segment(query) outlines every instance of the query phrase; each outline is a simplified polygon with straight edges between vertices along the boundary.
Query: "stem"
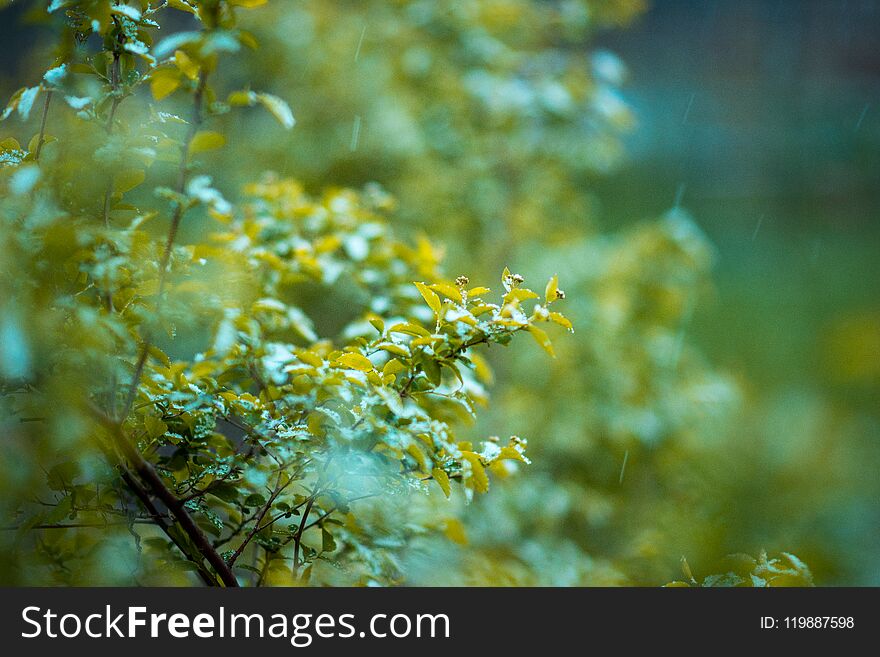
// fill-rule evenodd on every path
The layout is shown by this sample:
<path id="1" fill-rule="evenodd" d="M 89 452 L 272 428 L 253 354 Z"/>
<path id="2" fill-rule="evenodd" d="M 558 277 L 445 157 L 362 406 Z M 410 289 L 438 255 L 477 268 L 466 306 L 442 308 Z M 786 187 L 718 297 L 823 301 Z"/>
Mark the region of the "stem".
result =
<path id="1" fill-rule="evenodd" d="M 138 499 L 150 515 L 150 522 L 160 528 L 185 557 L 195 565 L 199 575 L 207 586 L 216 586 L 216 578 L 205 568 L 204 564 L 188 553 L 175 534 L 171 532 L 171 525 L 167 521 L 167 516 L 159 511 L 148 493 L 125 464 L 118 457 L 110 447 L 104 444 L 102 440 L 96 438 L 95 442 L 110 463 L 115 463 L 120 472 L 120 477 L 127 487 Z M 106 417 L 99 409 L 90 408 L 99 421 L 105 425 L 117 439 L 117 443 L 126 439 L 121 433 L 119 426 L 110 418 Z"/>
<path id="2" fill-rule="evenodd" d="M 188 132 L 182 145 L 176 192 L 182 196 L 186 187 L 190 146 L 203 120 L 202 111 L 202 104 L 207 81 L 207 72 L 202 68 L 194 95 L 194 108 L 193 117 Z M 174 209 L 164 250 L 160 262 L 159 269 L 160 273 L 158 295 L 158 304 L 162 303 L 164 289 L 167 281 L 168 267 L 174 243 L 185 209 L 184 205 L 178 202 Z M 157 315 L 161 314 L 157 307 Z"/>
<path id="3" fill-rule="evenodd" d="M 271 553 L 264 548 L 264 560 L 257 579 L 255 585 L 257 587 L 261 587 L 268 571 L 271 560 Z"/>
<path id="4" fill-rule="evenodd" d="M 239 558 L 246 547 L 256 534 L 263 529 L 261 523 L 274 502 L 283 490 L 292 483 L 293 479 L 289 479 L 287 483 L 282 486 L 281 481 L 283 472 L 279 472 L 275 488 L 269 498 L 255 519 L 253 527 L 233 554 L 229 560 L 230 567 Z"/>
<path id="5" fill-rule="evenodd" d="M 152 493 L 156 497 L 165 505 L 202 555 L 214 569 L 226 587 L 237 587 L 238 583 L 229 566 L 210 543 L 204 533 L 194 521 L 185 508 L 184 503 L 169 490 L 153 466 L 144 459 L 139 452 L 122 433 L 118 426 L 113 425 L 117 446 Z"/>
<path id="6" fill-rule="evenodd" d="M 305 530 L 305 527 L 313 505 L 318 493 L 317 487 L 315 491 L 309 498 L 303 513 L 302 519 L 294 539 L 294 550 L 293 567 L 295 571 L 299 566 L 299 555 L 302 536 Z"/>
<path id="7" fill-rule="evenodd" d="M 34 155 L 34 162 L 38 161 L 40 156 L 44 140 L 47 117 L 53 90 L 49 89 L 46 93 L 42 113 L 38 139 Z"/>
<path id="8" fill-rule="evenodd" d="M 199 551 L 213 568 L 226 587 L 237 587 L 238 583 L 229 565 L 225 562 L 187 511 L 183 503 L 165 484 L 152 465 L 146 461 L 137 449 L 122 432 L 122 425 L 127 418 L 133 404 L 151 345 L 151 336 L 147 331 L 140 351 L 122 414 L 112 424 L 117 446 L 151 493 L 164 504 Z M 190 145 L 202 121 L 202 104 L 207 81 L 207 72 L 203 69 L 200 73 L 197 87 L 193 99 L 194 105 L 193 120 L 182 145 L 177 184 L 177 192 L 182 195 L 186 187 Z M 161 318 L 165 286 L 167 281 L 170 257 L 185 207 L 182 203 L 177 203 L 172 214 L 171 223 L 159 267 L 159 286 L 156 313 L 157 318 Z M 115 107 L 111 105 L 111 116 L 107 128 L 112 128 L 112 115 Z"/>
<path id="9" fill-rule="evenodd" d="M 121 74 L 121 60 L 119 50 L 114 50 L 110 73 L 110 77 L 112 98 L 111 105 L 106 125 L 106 131 L 108 135 L 112 135 L 114 122 L 116 111 L 121 101 L 119 94 L 119 89 Z M 111 200 L 114 182 L 114 178 L 111 172 L 109 177 L 103 200 L 103 216 L 105 227 L 109 227 L 110 200 Z M 124 37 L 120 30 L 117 41 L 121 47 Z M 114 16 L 114 23 L 118 23 Z"/>
<path id="10" fill-rule="evenodd" d="M 199 80 L 194 96 L 194 106 L 193 119 L 181 148 L 181 153 L 176 190 L 179 195 L 184 195 L 186 184 L 190 145 L 202 122 L 202 104 L 207 81 L 207 73 L 203 68 L 199 75 Z M 185 209 L 183 203 L 177 203 L 174 209 L 164 249 L 159 264 L 159 283 L 157 297 L 156 317 L 160 320 L 162 313 L 165 287 L 167 282 L 170 259 L 176 237 Z M 136 396 L 137 391 L 151 344 L 151 337 L 148 331 L 144 338 L 127 396 L 123 412 L 120 416 L 120 423 L 124 422 L 127 417 Z"/>
<path id="11" fill-rule="evenodd" d="M 39 524 L 28 528 L 31 529 L 38 529 L 43 530 L 58 529 L 95 528 L 104 528 L 112 526 L 127 526 L 131 523 L 127 521 L 115 521 L 111 522 L 93 522 Z M 136 524 L 155 524 L 152 519 L 137 518 L 130 521 Z M 0 527 L 1 531 L 12 531 L 20 529 L 20 526 L 11 525 Z"/>

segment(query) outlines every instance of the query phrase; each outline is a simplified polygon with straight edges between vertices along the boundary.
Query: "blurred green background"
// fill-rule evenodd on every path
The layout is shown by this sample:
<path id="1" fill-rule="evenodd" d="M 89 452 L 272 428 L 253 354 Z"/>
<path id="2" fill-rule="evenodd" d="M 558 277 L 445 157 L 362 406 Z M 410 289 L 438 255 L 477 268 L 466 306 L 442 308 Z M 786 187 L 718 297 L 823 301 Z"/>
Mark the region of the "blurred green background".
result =
<path id="1" fill-rule="evenodd" d="M 641 124 L 627 141 L 629 159 L 621 170 L 596 185 L 606 219 L 615 224 L 654 214 L 677 202 L 691 211 L 718 251 L 713 299 L 696 307 L 691 334 L 717 366 L 734 373 L 745 389 L 746 403 L 735 448 L 743 457 L 740 464 L 719 476 L 738 491 L 738 500 L 724 508 L 725 531 L 754 543 L 788 542 L 835 572 L 832 582 L 880 585 L 880 491 L 876 483 L 880 454 L 878 415 L 880 366 L 880 55 L 876 49 L 880 9 L 875 2 L 658 2 L 628 30 L 603 33 L 599 44 L 618 53 L 631 69 L 627 93 Z"/>
<path id="2" fill-rule="evenodd" d="M 880 56 L 876 50 L 880 9 L 875 2 L 680 0 L 643 5 L 637 0 L 436 2 L 308 2 L 276 0 L 243 21 L 261 43 L 222 83 L 228 92 L 247 80 L 290 101 L 299 124 L 288 137 L 267 128 L 272 118 L 256 113 L 223 118 L 230 146 L 212 162 L 216 181 L 229 196 L 265 168 L 302 179 L 312 189 L 377 181 L 397 197 L 400 232 L 425 235 L 446 245 L 447 273 L 489 284 L 505 264 L 533 282 L 558 272 L 577 333 L 557 341 L 558 361 L 548 365 L 532 344 L 514 358 L 490 358 L 497 371 L 492 402 L 473 435 L 519 433 L 528 438 L 535 464 L 462 511 L 470 547 L 416 544 L 407 555 L 412 583 L 657 584 L 677 578 L 682 555 L 700 576 L 719 571 L 728 552 L 793 551 L 810 565 L 819 584 L 880 585 L 880 225 Z M 49 56 L 40 24 L 21 25 L 27 9 L 12 6 L 0 21 L 3 67 L 0 89 L 8 94 L 35 75 Z M 183 231 L 193 239 L 207 224 L 192 221 Z"/>

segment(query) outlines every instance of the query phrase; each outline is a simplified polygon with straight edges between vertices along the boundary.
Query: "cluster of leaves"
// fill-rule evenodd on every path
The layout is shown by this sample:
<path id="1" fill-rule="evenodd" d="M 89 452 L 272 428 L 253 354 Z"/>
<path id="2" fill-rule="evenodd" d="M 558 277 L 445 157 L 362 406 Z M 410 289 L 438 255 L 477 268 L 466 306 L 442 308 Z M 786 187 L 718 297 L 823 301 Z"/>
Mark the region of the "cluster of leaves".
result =
<path id="1" fill-rule="evenodd" d="M 591 37 L 601 30 L 625 25 L 645 8 L 639 0 L 495 0 L 477 3 L 426 0 L 370 1 L 355 3 L 304 2 L 248 14 L 245 25 L 259 36 L 267 57 L 246 60 L 248 76 L 268 79 L 297 97 L 298 128 L 295 145 L 275 140 L 263 130 L 260 114 L 229 128 L 263 157 L 288 164 L 308 180 L 337 179 L 353 185 L 378 177 L 400 202 L 402 219 L 444 240 L 453 266 L 486 278 L 511 261 L 531 279 L 548 270 L 564 269 L 571 300 L 565 312 L 581 330 L 578 339 L 564 342 L 555 361 L 537 361 L 534 350 L 522 349 L 494 365 L 499 391 L 473 431 L 477 436 L 506 423 L 540 439 L 530 446 L 537 465 L 462 512 L 469 545 L 450 554 L 441 543 L 423 547 L 448 563 L 441 576 L 426 569 L 411 573 L 410 581 L 438 584 L 656 584 L 669 579 L 668 555 L 687 553 L 710 563 L 720 554 L 741 548 L 743 538 L 728 524 L 706 522 L 707 517 L 725 512 L 744 492 L 728 481 L 723 491 L 705 474 L 714 465 L 737 483 L 744 468 L 720 466 L 722 449 L 741 454 L 741 423 L 734 421 L 744 393 L 737 381 L 708 364 L 690 338 L 691 317 L 708 290 L 714 250 L 693 219 L 680 209 L 613 234 L 598 233 L 594 180 L 622 160 L 621 138 L 635 123 L 621 89 L 627 74 L 625 64 L 607 50 L 591 50 Z M 299 64 L 279 71 L 273 63 L 284 60 Z"/>
<path id="2" fill-rule="evenodd" d="M 641 0 L 495 0 L 473 3 L 439 0 L 286 3 L 261 0 L 61 0 L 34 6 L 60 34 L 56 61 L 13 96 L 3 116 L 22 133 L 0 142 L 0 371 L 3 426 L 22 461 L 0 460 L 0 510 L 18 530 L 3 577 L 18 581 L 179 583 L 188 569 L 213 582 L 229 568 L 241 582 L 496 584 L 654 584 L 668 580 L 670 553 L 714 559 L 721 523 L 706 523 L 706 515 L 722 513 L 725 500 L 701 477 L 700 464 L 716 462 L 741 393 L 731 380 L 708 366 L 686 335 L 693 308 L 706 288 L 713 250 L 692 220 L 680 210 L 613 235 L 597 235 L 591 182 L 621 158 L 620 135 L 634 124 L 619 91 L 626 69 L 611 52 L 588 52 L 596 30 L 625 24 L 643 8 Z M 556 346 L 558 359 L 540 359 L 549 323 L 571 326 L 554 305 L 561 295 L 554 279 L 539 298 L 508 272 L 496 294 L 442 277 L 441 249 L 424 238 L 396 240 L 386 219 L 396 202 L 368 180 L 377 179 L 400 201 L 397 218 L 446 241 L 450 267 L 486 281 L 511 262 L 531 280 L 548 271 L 565 270 L 568 316 L 584 331 Z M 260 174 L 266 164 L 302 176 L 310 189 L 331 181 L 364 190 L 332 189 L 313 199 L 293 180 Z M 524 458 L 524 441 L 480 440 L 506 427 L 533 437 L 529 452 L 537 464 L 502 482 Z M 516 332 L 529 332 L 537 344 L 495 357 Z M 500 390 L 468 428 L 494 377 Z M 146 560 L 133 551 L 129 530 L 144 536 Z M 463 505 L 495 479 L 492 494 Z"/>
<path id="3" fill-rule="evenodd" d="M 506 476 L 526 461 L 524 440 L 473 442 L 456 437 L 456 428 L 484 403 L 491 372 L 478 347 L 508 344 L 517 332 L 527 332 L 550 354 L 554 353 L 543 324 L 572 325 L 553 305 L 565 296 L 553 276 L 541 297 L 523 286 L 523 277 L 505 270 L 497 296 L 462 276 L 452 281 L 441 278 L 438 250 L 422 237 L 412 245 L 394 238 L 386 217 L 394 201 L 375 185 L 360 193 L 339 188 L 311 198 L 296 181 L 270 176 L 246 187 L 244 202 L 232 204 L 201 171 L 203 154 L 225 145 L 226 136 L 206 125 L 235 106 L 263 105 L 287 129 L 295 123 L 288 104 L 273 94 L 234 89 L 221 98 L 223 56 L 257 44 L 253 35 L 237 27 L 237 9 L 265 4 L 258 0 L 174 0 L 157 4 L 108 0 L 56 0 L 48 5 L 49 16 L 64 17 L 59 58 L 38 84 L 16 92 L 3 115 L 28 121 L 38 99 L 43 99 L 37 132 L 25 148 L 13 137 L 4 141 L 0 173 L 3 307 L 1 364 L 4 426 L 23 456 L 20 463 L 3 462 L 3 514 L 15 529 L 9 551 L 22 581 L 81 581 L 97 569 L 72 567 L 77 560 L 109 560 L 107 534 L 131 532 L 147 563 L 124 562 L 108 581 L 166 581 L 161 572 L 194 572 L 207 584 L 309 582 L 317 559 L 339 568 L 351 582 L 393 583 L 403 578 L 392 554 L 410 535 L 438 530 L 460 541 L 460 525 L 453 519 L 399 520 L 376 531 L 354 505 L 394 506 L 388 499 L 434 489 L 447 497 L 459 486 L 467 498 L 488 491 L 491 475 Z M 153 44 L 160 23 L 182 28 Z M 38 558 L 25 559 L 26 546 L 37 546 Z M 184 241 L 188 225 L 197 226 L 196 237 Z M 95 163 L 86 177 L 82 162 Z"/>
<path id="4" fill-rule="evenodd" d="M 730 570 L 724 573 L 707 576 L 700 581 L 695 578 L 686 560 L 682 558 L 682 569 L 685 579 L 672 582 L 665 586 L 670 587 L 793 587 L 813 586 L 813 577 L 807 565 L 793 554 L 783 553 L 777 557 L 770 558 L 764 550 L 757 558 L 744 554 L 730 555 L 726 561 Z"/>
<path id="5" fill-rule="evenodd" d="M 516 0 L 464 3 L 453 0 L 366 1 L 357 3 L 315 2 L 272 5 L 246 18 L 248 27 L 258 34 L 269 57 L 248 60 L 248 74 L 255 78 L 273 77 L 276 85 L 299 96 L 297 112 L 303 130 L 297 136 L 299 149 L 282 149 L 250 126 L 246 128 L 253 149 L 291 165 L 310 182 L 341 174 L 354 183 L 379 178 L 401 199 L 401 219 L 421 226 L 426 206 L 445 229 L 476 238 L 481 259 L 495 263 L 524 229 L 530 237 L 539 226 L 544 235 L 582 225 L 592 207 L 584 185 L 595 173 L 608 171 L 623 156 L 619 136 L 633 126 L 633 115 L 618 91 L 625 75 L 625 66 L 610 52 L 588 53 L 588 39 L 600 29 L 626 24 L 646 6 L 642 0 L 567 0 L 563 2 Z M 278 56 L 298 63 L 279 72 L 274 66 Z M 339 120 L 324 120 L 330 107 Z M 460 260 L 472 260 L 470 248 Z"/>

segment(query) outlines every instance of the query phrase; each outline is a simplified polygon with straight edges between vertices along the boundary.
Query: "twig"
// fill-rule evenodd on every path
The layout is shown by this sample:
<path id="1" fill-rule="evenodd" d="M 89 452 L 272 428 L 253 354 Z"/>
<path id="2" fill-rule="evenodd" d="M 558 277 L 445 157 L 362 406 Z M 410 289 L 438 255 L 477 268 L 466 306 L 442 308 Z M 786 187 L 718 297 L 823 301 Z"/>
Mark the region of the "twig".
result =
<path id="1" fill-rule="evenodd" d="M 46 93 L 42 113 L 38 139 L 34 154 L 34 162 L 38 161 L 39 159 L 44 141 L 45 131 L 50 103 L 53 92 L 50 88 Z"/>
<path id="2" fill-rule="evenodd" d="M 268 512 L 277 497 L 293 482 L 293 478 L 288 479 L 287 483 L 281 484 L 283 472 L 279 472 L 275 487 L 269 498 L 255 518 L 254 526 L 230 558 L 228 561 L 230 568 L 240 556 L 248 544 L 261 529 L 260 523 Z"/>

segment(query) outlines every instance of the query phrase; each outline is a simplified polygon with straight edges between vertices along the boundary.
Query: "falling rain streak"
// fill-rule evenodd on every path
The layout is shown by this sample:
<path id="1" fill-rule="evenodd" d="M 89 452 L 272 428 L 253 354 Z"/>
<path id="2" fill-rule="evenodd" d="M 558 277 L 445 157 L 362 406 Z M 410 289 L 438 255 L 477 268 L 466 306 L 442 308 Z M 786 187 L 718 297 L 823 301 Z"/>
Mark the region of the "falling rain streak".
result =
<path id="1" fill-rule="evenodd" d="M 350 149 L 352 152 L 356 151 L 358 147 L 360 130 L 361 123 L 361 119 L 360 115 L 356 115 L 354 119 L 350 144 Z"/>
<path id="2" fill-rule="evenodd" d="M 859 130 L 867 114 L 870 107 L 870 102 L 864 106 L 862 111 L 856 124 L 855 129 L 857 131 Z"/>
<path id="3" fill-rule="evenodd" d="M 766 215 L 762 214 L 759 218 L 753 232 L 751 240 L 753 241 L 755 240 L 764 220 Z"/>
<path id="4" fill-rule="evenodd" d="M 354 57 L 354 62 L 357 63 L 359 59 L 360 54 L 364 38 L 366 29 L 366 25 L 364 25 L 357 45 Z"/>
<path id="5" fill-rule="evenodd" d="M 692 106 L 695 99 L 695 92 L 691 94 L 689 100 L 682 119 L 682 124 L 685 124 L 687 122 Z"/>

